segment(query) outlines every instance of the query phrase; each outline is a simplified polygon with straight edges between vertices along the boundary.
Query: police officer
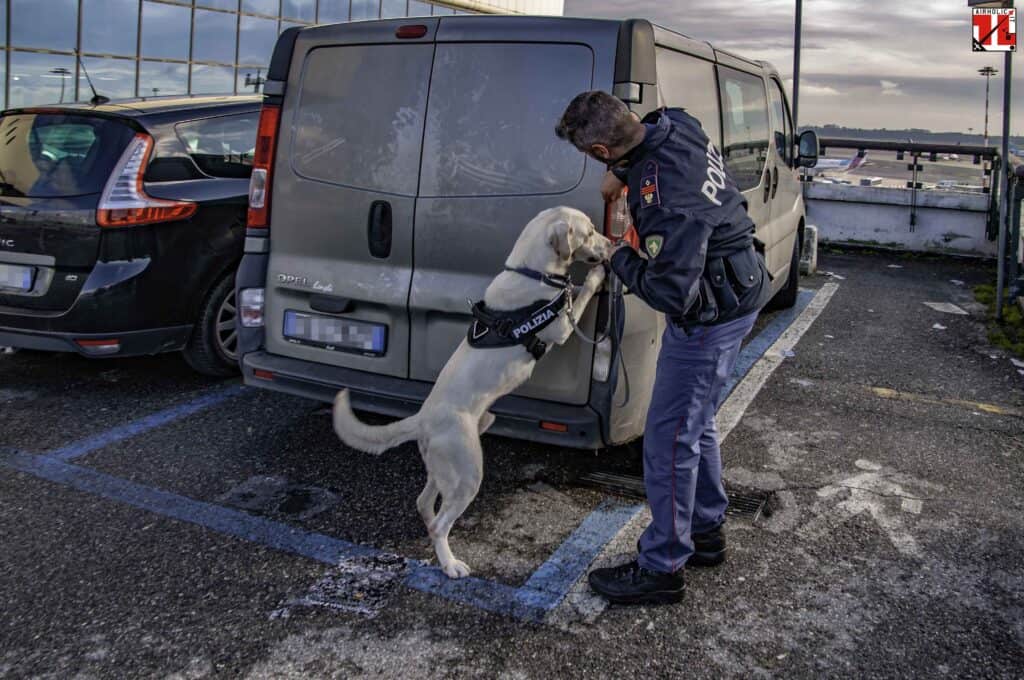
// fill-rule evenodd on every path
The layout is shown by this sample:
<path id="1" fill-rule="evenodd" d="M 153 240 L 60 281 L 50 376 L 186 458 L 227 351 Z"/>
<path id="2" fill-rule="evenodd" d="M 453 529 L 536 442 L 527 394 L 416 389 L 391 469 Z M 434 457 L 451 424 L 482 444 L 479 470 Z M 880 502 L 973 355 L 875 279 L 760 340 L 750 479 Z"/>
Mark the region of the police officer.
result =
<path id="1" fill-rule="evenodd" d="M 603 91 L 580 93 L 567 108 L 555 132 L 585 154 L 611 167 L 601 190 L 607 200 L 616 199 L 628 185 L 628 203 L 643 253 L 621 242 L 610 257 L 610 266 L 629 291 L 667 317 L 644 435 L 644 474 L 646 491 L 653 518 L 638 542 L 638 559 L 623 566 L 593 570 L 588 577 L 593 590 L 620 604 L 678 602 L 684 595 L 683 566 L 713 566 L 725 560 L 724 515 L 728 501 L 721 482 L 721 462 L 715 418 L 742 342 L 770 295 L 770 280 L 762 257 L 755 248 L 754 225 L 746 211 L 746 203 L 725 166 L 723 157 L 696 119 L 681 109 L 661 109 L 639 121 L 619 99 Z"/>

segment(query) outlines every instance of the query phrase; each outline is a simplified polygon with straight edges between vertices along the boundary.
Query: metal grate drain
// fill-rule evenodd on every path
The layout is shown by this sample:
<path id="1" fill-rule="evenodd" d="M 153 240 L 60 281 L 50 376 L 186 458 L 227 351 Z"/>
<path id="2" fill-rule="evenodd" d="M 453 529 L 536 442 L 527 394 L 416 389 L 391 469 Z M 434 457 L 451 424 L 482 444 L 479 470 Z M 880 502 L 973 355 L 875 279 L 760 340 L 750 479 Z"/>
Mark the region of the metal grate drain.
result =
<path id="1" fill-rule="evenodd" d="M 742 517 L 748 516 L 756 520 L 765 509 L 765 505 L 768 499 L 768 494 L 763 492 L 754 492 L 746 491 L 742 493 L 736 490 L 726 489 L 729 500 L 729 505 L 726 511 L 727 515 Z"/>
<path id="2" fill-rule="evenodd" d="M 577 479 L 581 484 L 615 494 L 640 499 L 646 499 L 644 483 L 641 476 L 596 471 L 583 474 Z M 725 514 L 736 517 L 751 517 L 754 521 L 764 512 L 769 496 L 767 492 L 745 489 L 734 489 L 726 488 L 729 501 L 729 506 Z"/>

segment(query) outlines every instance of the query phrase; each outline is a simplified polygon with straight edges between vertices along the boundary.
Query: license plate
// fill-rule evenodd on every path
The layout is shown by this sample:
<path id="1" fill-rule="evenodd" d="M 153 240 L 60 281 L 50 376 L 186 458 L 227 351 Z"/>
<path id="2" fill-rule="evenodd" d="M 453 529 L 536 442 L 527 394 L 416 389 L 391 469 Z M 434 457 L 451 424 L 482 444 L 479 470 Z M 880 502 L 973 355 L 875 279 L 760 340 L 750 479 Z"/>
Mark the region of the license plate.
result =
<path id="1" fill-rule="evenodd" d="M 380 356 L 386 352 L 387 326 L 345 318 L 324 316 L 286 309 L 284 317 L 284 336 L 289 342 L 320 347 L 329 350 L 356 353 L 372 356 Z"/>
<path id="2" fill-rule="evenodd" d="M 36 267 L 2 264 L 0 264 L 0 290 L 13 290 L 21 292 L 29 291 L 33 288 L 36 271 Z"/>

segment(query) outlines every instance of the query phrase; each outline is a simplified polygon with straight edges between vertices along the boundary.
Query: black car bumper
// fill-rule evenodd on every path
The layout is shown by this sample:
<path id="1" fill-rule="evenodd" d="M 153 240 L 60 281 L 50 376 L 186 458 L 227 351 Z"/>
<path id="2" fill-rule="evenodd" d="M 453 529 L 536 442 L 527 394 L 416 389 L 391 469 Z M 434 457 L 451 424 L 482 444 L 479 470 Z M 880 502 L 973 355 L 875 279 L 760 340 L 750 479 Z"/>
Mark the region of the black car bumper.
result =
<path id="1" fill-rule="evenodd" d="M 101 334 L 56 332 L 33 332 L 15 328 L 0 327 L 0 345 L 41 351 L 64 352 L 73 352 L 93 358 L 149 355 L 180 350 L 184 347 L 192 331 L 192 325 L 186 325 L 144 330 Z M 117 341 L 116 351 L 110 351 L 112 341 Z"/>
<path id="2" fill-rule="evenodd" d="M 433 384 L 336 367 L 279 356 L 261 350 L 244 355 L 241 365 L 245 384 L 331 403 L 341 388 L 351 389 L 353 407 L 359 410 L 397 417 L 406 417 L 416 412 L 431 390 Z M 487 431 L 491 434 L 534 441 L 546 444 L 583 449 L 596 449 L 604 447 L 602 418 L 590 405 L 576 406 L 512 396 L 507 396 L 499 400 L 490 411 L 496 416 L 496 423 Z M 542 428 L 542 422 L 564 425 L 567 431 L 561 432 Z"/>

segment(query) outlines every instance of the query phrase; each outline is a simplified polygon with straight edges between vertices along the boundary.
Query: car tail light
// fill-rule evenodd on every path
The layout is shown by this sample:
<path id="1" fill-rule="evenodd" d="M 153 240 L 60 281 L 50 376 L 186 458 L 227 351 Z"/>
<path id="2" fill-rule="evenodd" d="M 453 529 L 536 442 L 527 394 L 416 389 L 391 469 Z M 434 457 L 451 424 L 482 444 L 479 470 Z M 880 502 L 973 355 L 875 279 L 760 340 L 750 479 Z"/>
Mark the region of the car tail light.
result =
<path id="1" fill-rule="evenodd" d="M 639 238 L 633 225 L 628 206 L 628 189 L 623 191 L 620 198 L 606 204 L 605 223 L 605 236 L 614 242 L 622 240 L 626 241 L 635 248 L 639 248 Z"/>
<path id="2" fill-rule="evenodd" d="M 274 373 L 270 371 L 259 369 L 255 369 L 253 372 L 254 377 L 264 380 L 273 381 L 275 377 Z"/>
<path id="3" fill-rule="evenodd" d="M 249 328 L 260 327 L 264 325 L 264 300 L 265 302 L 264 288 L 250 288 L 239 291 L 239 312 L 242 326 Z"/>
<path id="4" fill-rule="evenodd" d="M 541 429 L 552 432 L 561 433 L 568 433 L 568 425 L 562 423 L 547 421 L 542 421 L 540 424 Z"/>
<path id="5" fill-rule="evenodd" d="M 260 114 L 253 166 L 250 182 L 247 227 L 254 229 L 265 229 L 269 227 L 270 194 L 272 178 L 272 166 L 275 153 L 280 117 L 280 106 L 264 104 Z"/>
<path id="6" fill-rule="evenodd" d="M 120 344 L 119 339 L 113 338 L 111 339 L 76 339 L 75 342 L 87 355 L 102 355 L 115 354 L 120 351 Z"/>
<path id="7" fill-rule="evenodd" d="M 143 187 L 143 178 L 153 147 L 153 138 L 146 134 L 138 132 L 125 149 L 104 189 L 97 210 L 97 224 L 102 227 L 113 227 L 132 226 L 184 219 L 192 216 L 198 210 L 194 202 L 158 199 L 147 195 Z"/>

